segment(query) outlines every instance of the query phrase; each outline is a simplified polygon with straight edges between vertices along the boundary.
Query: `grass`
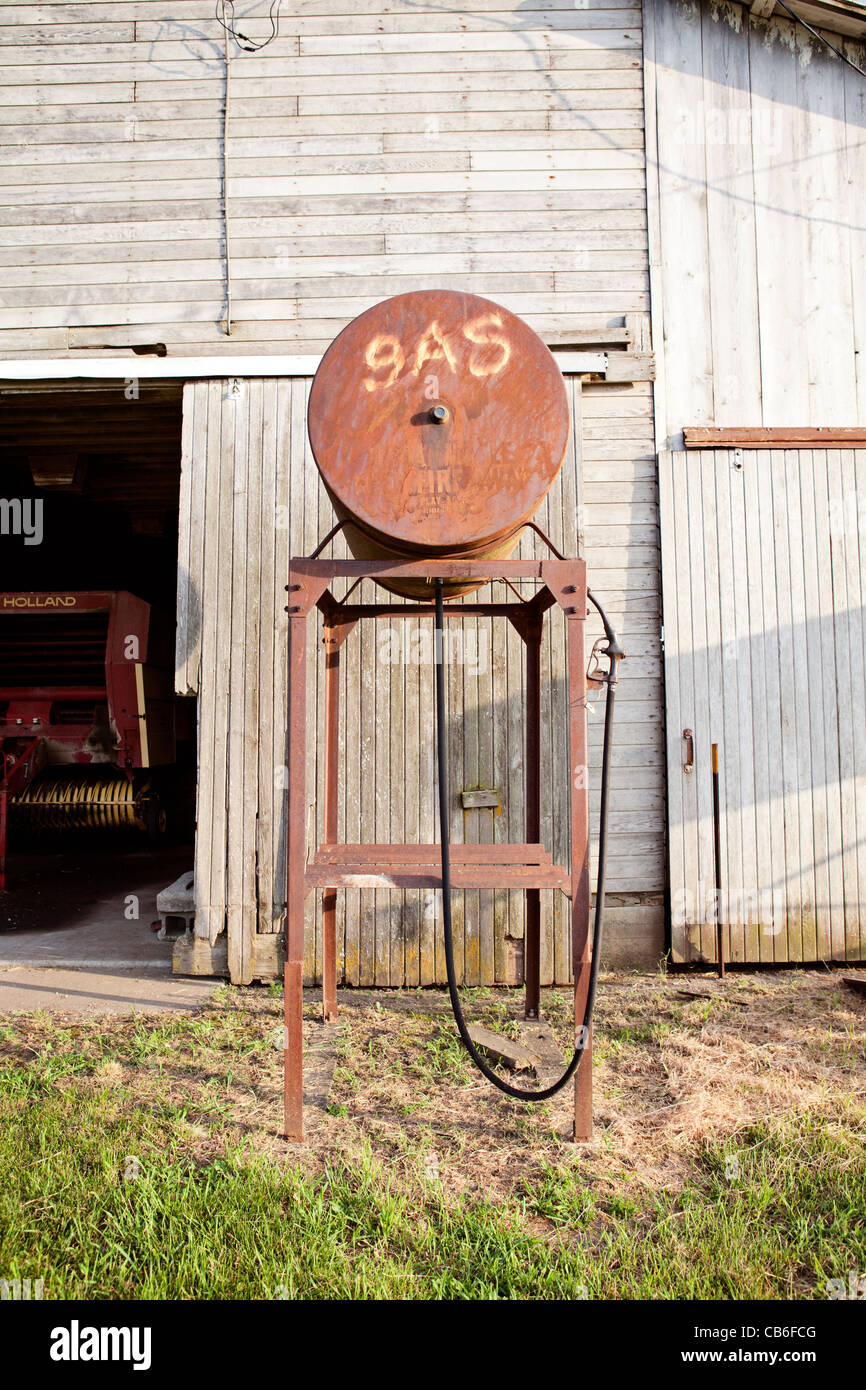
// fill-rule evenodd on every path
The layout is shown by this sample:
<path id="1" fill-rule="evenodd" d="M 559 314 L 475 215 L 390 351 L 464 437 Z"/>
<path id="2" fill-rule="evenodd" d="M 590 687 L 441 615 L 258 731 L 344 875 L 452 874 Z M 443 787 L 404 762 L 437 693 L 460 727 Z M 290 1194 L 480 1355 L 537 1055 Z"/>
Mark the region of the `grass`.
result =
<path id="1" fill-rule="evenodd" d="M 866 1119 L 862 1102 L 863 1019 L 844 992 L 817 996 L 792 975 L 757 990 L 749 1011 L 736 1005 L 733 989 L 708 1012 L 702 1002 L 678 1003 L 661 980 L 650 1020 L 643 985 L 608 988 L 599 1029 L 599 1096 L 599 1137 L 592 1149 L 576 1149 L 563 1138 L 561 1108 L 520 1106 L 481 1087 L 446 1018 L 431 1009 L 346 1008 L 331 1096 L 302 1150 L 287 1148 L 278 1136 L 280 1056 L 272 1042 L 281 999 L 273 989 L 226 992 L 198 1015 L 69 1022 L 29 1014 L 0 1025 L 0 1277 L 43 1279 L 46 1298 L 765 1299 L 826 1297 L 827 1280 L 866 1270 Z M 728 1027 L 723 1053 L 740 1044 L 740 1067 L 723 1066 L 712 1078 L 713 1107 L 690 1079 L 692 1108 L 705 1118 L 685 1123 L 676 1088 L 706 1065 L 701 1048 L 720 1050 L 715 1027 Z M 480 1018 L 505 1030 L 513 1024 L 514 1009 L 501 997 L 474 999 Z M 787 1020 L 768 1043 L 762 1011 Z M 567 1004 L 551 997 L 549 1015 L 565 1024 Z"/>
<path id="2" fill-rule="evenodd" d="M 863 1269 L 866 1262 L 866 1142 L 853 1114 L 851 1126 L 808 1116 L 776 1125 L 759 1125 L 740 1135 L 736 1151 L 721 1143 L 708 1144 L 696 1158 L 696 1175 L 677 1196 L 662 1191 L 643 1201 L 616 1194 L 598 1200 L 567 1170 L 551 1168 L 527 1197 L 531 1208 L 562 1229 L 594 1231 L 591 1260 L 584 1278 L 603 1297 L 687 1299 L 771 1299 L 822 1296 L 828 1280 L 843 1270 Z M 738 1159 L 731 1177 L 731 1157 Z"/>
<path id="3" fill-rule="evenodd" d="M 0 1149 L 0 1265 L 10 1278 L 43 1278 L 48 1298 L 473 1298 L 570 1296 L 579 1262 L 564 1250 L 551 1252 L 515 1219 L 484 1203 L 449 1204 L 433 1191 L 419 1204 L 415 1193 L 398 1189 L 380 1165 L 371 1160 L 330 1166 L 316 1177 L 237 1151 L 200 1167 L 192 1160 L 180 1126 L 142 1110 L 128 1111 L 112 1094 L 52 1094 L 43 1081 L 21 1079 L 4 1093 L 4 1129 Z"/>

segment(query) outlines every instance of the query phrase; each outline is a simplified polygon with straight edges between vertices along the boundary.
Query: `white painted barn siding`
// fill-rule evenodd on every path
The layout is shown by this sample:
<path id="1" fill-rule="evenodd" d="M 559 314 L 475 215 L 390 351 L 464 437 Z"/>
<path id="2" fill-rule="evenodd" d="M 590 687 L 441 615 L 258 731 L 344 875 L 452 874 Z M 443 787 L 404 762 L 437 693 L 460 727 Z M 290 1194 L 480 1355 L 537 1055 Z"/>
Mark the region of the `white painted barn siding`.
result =
<path id="1" fill-rule="evenodd" d="M 640 8 L 606 0 L 582 6 L 555 0 L 536 10 L 479 0 L 463 10 L 410 4 L 385 10 L 380 0 L 309 0 L 284 14 L 280 36 L 260 55 L 230 47 L 230 123 L 226 162 L 233 301 L 232 350 L 322 350 L 346 320 L 388 294 L 425 286 L 457 287 L 495 297 L 542 332 L 603 327 L 647 306 Z M 226 78 L 222 36 L 211 0 L 130 0 L 126 3 L 0 4 L 0 82 L 5 288 L 0 346 L 19 351 L 156 341 L 224 352 L 225 298 L 222 117 Z M 242 27 L 255 38 L 269 33 L 264 4 Z"/>
<path id="2" fill-rule="evenodd" d="M 657 394 L 657 431 L 661 447 L 681 448 L 684 425 L 847 426 L 866 423 L 866 82 L 802 29 L 784 18 L 756 19 L 742 5 L 693 0 L 646 0 L 649 220 L 654 275 L 653 324 L 662 387 Z M 866 67 L 866 46 L 847 43 L 852 60 Z"/>
<path id="3" fill-rule="evenodd" d="M 549 0 L 537 9 L 478 0 L 461 9 L 374 0 L 309 0 L 284 12 L 280 37 L 258 56 L 230 48 L 228 144 L 222 142 L 226 78 L 222 35 L 210 0 L 91 0 L 87 3 L 0 4 L 0 356 L 69 358 L 87 351 L 126 356 L 133 344 L 165 343 L 168 355 L 318 354 L 353 315 L 390 294 L 425 287 L 457 287 L 494 298 L 521 315 L 550 342 L 605 339 L 629 314 L 646 331 L 648 309 L 641 8 L 611 0 Z M 611 920 L 611 939 L 659 942 L 665 868 L 658 527 L 651 383 L 587 385 L 583 392 L 583 503 L 578 521 L 592 584 L 614 617 L 629 655 L 619 689 L 609 887 L 620 921 Z M 236 680 L 201 692 L 202 747 L 218 777 L 226 752 L 219 736 L 245 687 Z M 193 535 L 212 533 L 247 559 L 229 502 L 191 521 Z M 202 506 L 230 462 L 207 446 L 207 476 L 196 472 L 192 495 Z M 232 333 L 226 336 L 224 172 L 231 266 Z M 256 899 L 246 866 L 232 908 L 248 922 Z M 269 33 L 264 2 L 240 26 L 256 39 Z M 326 527 L 303 520 L 303 547 L 310 550 Z M 272 406 L 303 389 L 297 380 L 264 397 Z M 241 427 L 267 453 L 257 416 Z M 272 929 L 266 897 L 258 926 Z M 250 964 L 235 958 L 233 973 L 242 978 Z M 208 897 L 201 918 L 214 926 Z M 227 861 L 215 874 L 241 873 Z M 231 834 L 251 834 L 243 819 Z"/>
<path id="4" fill-rule="evenodd" d="M 863 456 L 855 450 L 681 451 L 684 426 L 842 427 L 866 423 L 866 81 L 785 18 L 756 19 L 740 4 L 645 0 L 648 201 L 654 337 L 657 353 L 656 430 L 660 456 L 672 950 L 676 961 L 713 960 L 711 742 L 719 743 L 721 764 L 723 922 L 729 959 L 752 962 L 861 959 L 865 956 L 863 826 L 866 817 L 863 742 L 866 732 L 862 571 Z M 684 728 L 694 731 L 694 773 L 684 773 Z M 846 44 L 852 60 L 866 66 L 865 47 Z"/>
<path id="5" fill-rule="evenodd" d="M 665 660 L 668 711 L 670 851 L 673 956 L 676 961 L 713 961 L 715 954 L 711 743 L 720 745 L 722 908 L 726 957 L 739 962 L 862 960 L 866 955 L 866 627 L 858 509 L 866 492 L 866 450 L 776 450 L 663 452 L 660 462 L 666 629 Z M 693 730 L 694 770 L 685 773 L 683 728 Z"/>

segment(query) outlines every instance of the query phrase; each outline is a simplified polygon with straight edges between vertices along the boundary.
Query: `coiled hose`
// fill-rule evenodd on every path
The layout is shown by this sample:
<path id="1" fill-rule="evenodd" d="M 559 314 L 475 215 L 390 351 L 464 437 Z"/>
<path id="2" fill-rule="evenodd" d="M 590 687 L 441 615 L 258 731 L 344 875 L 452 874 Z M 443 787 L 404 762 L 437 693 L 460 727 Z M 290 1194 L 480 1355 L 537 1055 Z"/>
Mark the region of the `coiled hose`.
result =
<path id="1" fill-rule="evenodd" d="M 435 644 L 438 778 L 444 937 L 447 977 L 451 1004 L 460 1037 L 477 1069 L 505 1094 L 522 1101 L 540 1102 L 550 1098 L 563 1088 L 574 1075 L 587 1046 L 596 994 L 602 932 L 607 838 L 608 791 L 613 713 L 618 664 L 623 652 L 601 606 L 588 590 L 587 595 L 601 616 L 607 642 L 606 653 L 610 659 L 606 698 L 602 764 L 597 882 L 591 967 L 584 1017 L 573 1056 L 562 1075 L 552 1084 L 542 1090 L 528 1091 L 511 1085 L 500 1077 L 483 1058 L 470 1035 L 458 991 L 454 960 L 451 900 L 450 845 L 447 769 L 447 729 L 445 691 L 445 646 L 444 641 L 443 580 L 435 579 Z"/>

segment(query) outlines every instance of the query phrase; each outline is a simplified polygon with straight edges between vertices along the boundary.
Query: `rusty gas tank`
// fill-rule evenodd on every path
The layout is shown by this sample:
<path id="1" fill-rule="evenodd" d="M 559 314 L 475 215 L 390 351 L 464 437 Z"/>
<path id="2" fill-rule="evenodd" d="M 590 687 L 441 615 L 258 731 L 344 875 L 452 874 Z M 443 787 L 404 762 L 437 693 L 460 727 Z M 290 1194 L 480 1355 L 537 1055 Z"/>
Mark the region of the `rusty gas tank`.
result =
<path id="1" fill-rule="evenodd" d="M 339 518 L 347 521 L 346 538 L 353 555 L 360 558 L 501 558 L 514 552 L 524 524 L 533 516 L 560 470 L 569 436 L 569 413 L 564 380 L 547 346 L 520 318 L 490 300 L 455 291 L 425 290 L 392 297 L 361 314 L 338 335 L 323 357 L 311 389 L 308 416 L 309 438 L 318 467 Z M 406 581 L 388 586 L 416 598 L 430 596 L 425 586 Z M 478 586 L 453 585 L 449 597 Z"/>

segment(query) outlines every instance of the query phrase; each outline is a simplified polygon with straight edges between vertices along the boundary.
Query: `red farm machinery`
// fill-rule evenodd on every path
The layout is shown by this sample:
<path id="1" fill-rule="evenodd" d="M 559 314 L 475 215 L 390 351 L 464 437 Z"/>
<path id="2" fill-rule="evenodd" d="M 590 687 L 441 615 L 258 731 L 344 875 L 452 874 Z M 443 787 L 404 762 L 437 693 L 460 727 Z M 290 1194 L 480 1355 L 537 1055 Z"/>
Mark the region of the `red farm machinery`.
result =
<path id="1" fill-rule="evenodd" d="M 9 824 L 26 836 L 35 831 L 79 831 L 92 828 L 142 831 L 157 840 L 165 829 L 166 815 L 159 776 L 175 762 L 176 742 L 171 623 L 151 605 L 126 591 L 0 592 L 0 888 L 5 888 Z"/>

